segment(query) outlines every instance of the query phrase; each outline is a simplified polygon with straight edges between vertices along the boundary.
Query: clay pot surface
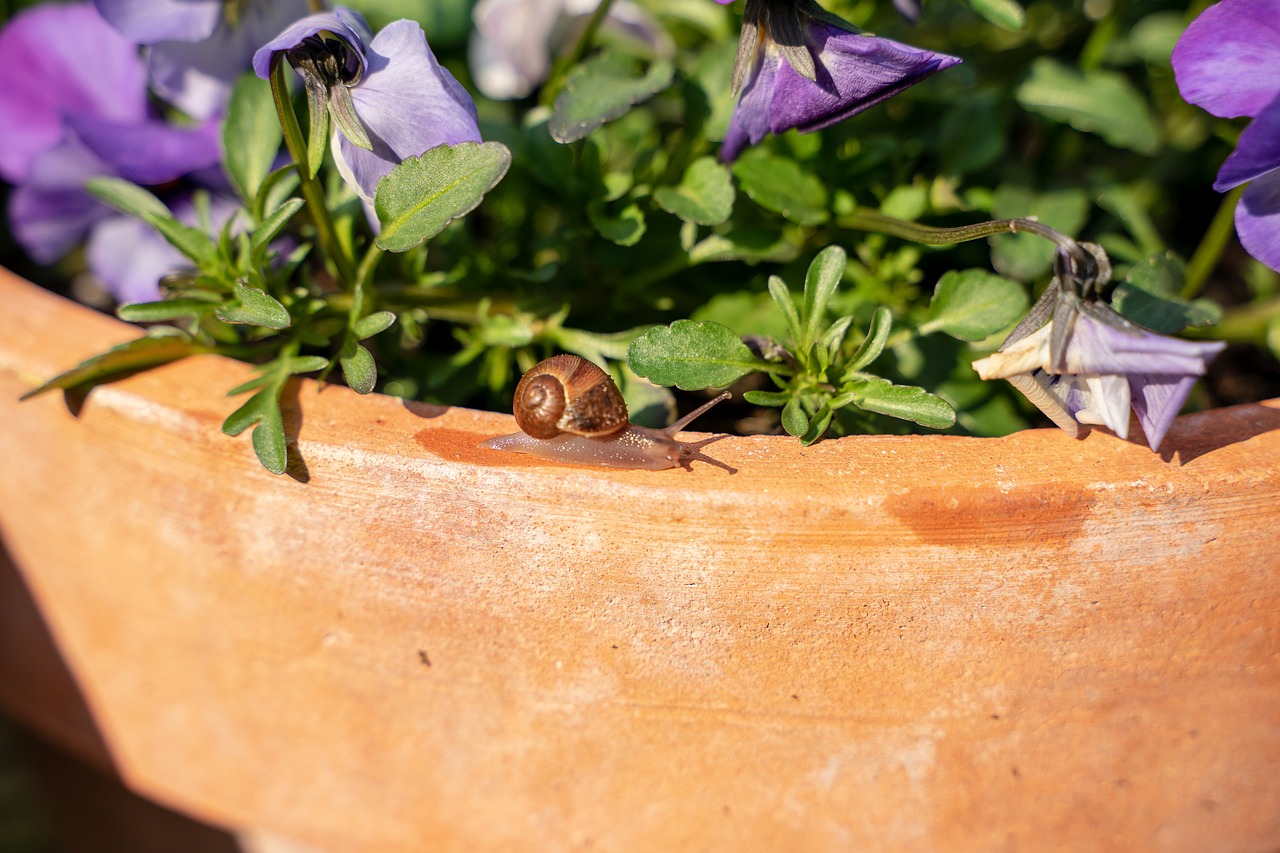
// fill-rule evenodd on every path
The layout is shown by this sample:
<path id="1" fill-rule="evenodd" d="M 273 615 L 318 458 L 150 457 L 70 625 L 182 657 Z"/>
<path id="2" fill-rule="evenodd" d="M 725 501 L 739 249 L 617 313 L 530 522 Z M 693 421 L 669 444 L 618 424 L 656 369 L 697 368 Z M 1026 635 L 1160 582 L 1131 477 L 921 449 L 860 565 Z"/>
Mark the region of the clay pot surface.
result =
<path id="1" fill-rule="evenodd" d="M 689 471 L 631 472 L 564 466 L 477 448 L 477 441 L 514 428 L 509 415 L 430 407 L 300 380 L 286 399 L 291 469 L 274 477 L 218 425 L 242 400 L 223 393 L 251 376 L 250 366 L 207 355 L 105 384 L 76 399 L 53 393 L 19 404 L 21 393 L 137 330 L 0 274 L 0 531 L 10 567 L 0 588 L 0 707 L 82 755 L 108 762 L 132 789 L 195 817 L 239 830 L 273 832 L 332 851 L 507 850 L 1270 850 L 1280 841 L 1280 400 L 1182 417 L 1158 454 L 1098 430 L 1081 442 L 1047 429 L 997 439 L 862 436 L 804 446 L 786 437 L 725 438 L 703 451 L 737 473 L 700 461 Z"/>

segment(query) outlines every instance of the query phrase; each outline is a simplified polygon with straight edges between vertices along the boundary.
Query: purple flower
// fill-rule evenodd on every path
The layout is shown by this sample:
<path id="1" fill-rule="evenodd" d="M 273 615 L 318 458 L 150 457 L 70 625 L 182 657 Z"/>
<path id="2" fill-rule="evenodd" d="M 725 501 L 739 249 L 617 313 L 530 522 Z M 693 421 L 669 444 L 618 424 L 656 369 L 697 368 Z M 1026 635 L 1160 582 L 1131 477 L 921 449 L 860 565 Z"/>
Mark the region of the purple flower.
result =
<path id="1" fill-rule="evenodd" d="M 805 133 L 830 126 L 895 95 L 935 73 L 960 63 L 958 58 L 921 49 L 890 40 L 857 33 L 848 23 L 826 12 L 810 0 L 747 0 L 734 75 L 734 89 L 742 92 L 721 149 L 721 160 L 734 161 L 746 146 L 757 144 L 769 133 L 778 134 L 793 128 Z"/>
<path id="2" fill-rule="evenodd" d="M 1105 425 L 1121 438 L 1128 438 L 1130 407 L 1137 415 L 1152 450 L 1156 451 L 1199 376 L 1203 375 L 1210 360 L 1226 345 L 1220 342 L 1194 342 L 1160 335 L 1132 324 L 1107 306 L 1069 293 L 1052 296 L 1060 301 L 1050 321 L 1023 338 L 1012 337 L 998 352 L 973 363 L 981 379 L 1006 378 L 1055 423 L 1074 437 L 1079 434 L 1079 424 Z"/>
<path id="3" fill-rule="evenodd" d="M 135 44 L 148 45 L 147 58 L 153 87 L 164 98 L 199 120 L 222 114 L 236 79 L 247 70 L 256 49 L 291 22 L 306 14 L 308 7 L 306 0 L 242 0 L 233 4 L 218 0 L 93 0 L 101 15 L 124 37 Z"/>
<path id="4" fill-rule="evenodd" d="M 548 77 L 553 57 L 575 38 L 599 4 L 599 0 L 479 0 L 472 13 L 475 26 L 469 46 L 470 65 L 477 88 L 488 97 L 498 100 L 518 99 L 528 96 Z M 632 39 L 659 52 L 670 51 L 669 39 L 648 13 L 628 0 L 618 0 L 610 8 L 602 27 L 606 33 Z"/>
<path id="5" fill-rule="evenodd" d="M 344 10 L 310 16 L 298 22 L 258 51 L 252 64 L 259 77 L 268 78 L 272 55 L 282 51 L 296 70 L 305 78 L 312 103 L 326 104 L 337 130 L 332 146 L 337 166 L 344 178 L 367 203 L 372 201 L 378 182 L 403 160 L 440 145 L 480 140 L 474 103 L 462 85 L 437 62 L 419 25 L 406 19 L 391 23 L 367 44 L 362 21 Z"/>
<path id="6" fill-rule="evenodd" d="M 215 123 L 186 130 L 169 126 L 154 115 L 148 102 L 145 69 L 134 45 L 122 38 L 87 3 L 38 7 L 14 17 L 0 34 L 0 51 L 12 64 L 6 86 L 0 88 L 0 131 L 6 142 L 0 149 L 0 174 L 15 185 L 8 211 L 13 234 L 36 261 L 49 264 L 78 244 L 96 224 L 114 214 L 83 188 L 89 177 L 114 176 L 149 185 L 171 182 L 192 171 L 214 165 L 221 159 Z"/>
<path id="7" fill-rule="evenodd" d="M 1280 270 L 1280 0 L 1224 0 L 1206 10 L 1189 25 L 1171 55 L 1177 84 L 1184 98 L 1215 115 L 1228 118 L 1247 116 L 1254 119 L 1241 135 L 1236 148 L 1223 165 L 1213 187 L 1221 192 L 1249 182 L 1235 211 L 1235 225 L 1242 244 L 1251 255 L 1273 269 Z"/>

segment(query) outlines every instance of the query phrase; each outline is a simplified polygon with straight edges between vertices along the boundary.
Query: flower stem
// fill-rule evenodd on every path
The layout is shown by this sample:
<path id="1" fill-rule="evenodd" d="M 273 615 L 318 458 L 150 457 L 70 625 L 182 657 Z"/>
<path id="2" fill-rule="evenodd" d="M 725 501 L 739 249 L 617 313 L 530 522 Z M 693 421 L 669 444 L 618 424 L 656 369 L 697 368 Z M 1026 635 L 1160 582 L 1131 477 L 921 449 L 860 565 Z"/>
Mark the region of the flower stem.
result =
<path id="1" fill-rule="evenodd" d="M 1218 262 L 1229 241 L 1234 228 L 1234 212 L 1240 197 L 1244 190 L 1244 186 L 1240 186 L 1227 193 L 1201 241 L 1187 265 L 1185 282 L 1181 294 L 1182 298 L 1189 299 L 1199 295 L 1206 281 Z"/>
<path id="2" fill-rule="evenodd" d="M 550 106 L 563 88 L 571 70 L 581 59 L 590 45 L 613 4 L 613 0 L 600 0 L 599 4 L 591 16 L 569 53 L 556 62 L 553 70 L 540 96 L 540 103 L 545 106 Z"/>
<path id="3" fill-rule="evenodd" d="M 346 289 L 350 290 L 355 286 L 356 276 L 353 263 L 339 238 L 325 202 L 326 198 L 323 189 L 308 168 L 307 145 L 288 95 L 282 54 L 276 53 L 272 58 L 270 79 L 274 103 L 282 128 L 285 142 L 300 179 L 300 189 L 316 229 L 317 241 L 325 255 L 332 261 L 339 279 Z"/>

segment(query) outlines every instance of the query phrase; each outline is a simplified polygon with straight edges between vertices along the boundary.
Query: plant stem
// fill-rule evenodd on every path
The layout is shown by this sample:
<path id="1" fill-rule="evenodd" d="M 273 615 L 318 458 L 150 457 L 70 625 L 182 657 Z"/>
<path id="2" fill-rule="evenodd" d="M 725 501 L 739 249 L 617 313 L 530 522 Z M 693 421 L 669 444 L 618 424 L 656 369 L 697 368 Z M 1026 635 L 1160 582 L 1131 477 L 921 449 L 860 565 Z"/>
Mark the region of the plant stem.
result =
<path id="1" fill-rule="evenodd" d="M 331 260 L 341 283 L 349 291 L 355 286 L 356 276 L 353 263 L 339 239 L 327 206 L 324 192 L 318 181 L 310 173 L 308 166 L 307 145 L 288 95 L 282 54 L 276 53 L 272 58 L 270 79 L 274 103 L 281 125 L 285 142 L 300 179 L 300 189 L 316 229 L 317 240 L 323 253 Z"/>
<path id="2" fill-rule="evenodd" d="M 607 16 L 614 0 L 600 0 L 599 4 L 591 16 L 569 53 L 556 62 L 549 78 L 542 91 L 539 101 L 543 106 L 550 106 L 563 88 L 567 80 L 570 71 L 580 60 L 594 39 L 599 28 Z"/>
<path id="3" fill-rule="evenodd" d="M 1185 283 L 1180 295 L 1185 299 L 1191 299 L 1199 294 L 1212 271 L 1216 266 L 1226 246 L 1230 240 L 1234 227 L 1234 212 L 1240 197 L 1244 190 L 1244 186 L 1240 186 L 1227 193 L 1201 241 L 1187 265 Z"/>

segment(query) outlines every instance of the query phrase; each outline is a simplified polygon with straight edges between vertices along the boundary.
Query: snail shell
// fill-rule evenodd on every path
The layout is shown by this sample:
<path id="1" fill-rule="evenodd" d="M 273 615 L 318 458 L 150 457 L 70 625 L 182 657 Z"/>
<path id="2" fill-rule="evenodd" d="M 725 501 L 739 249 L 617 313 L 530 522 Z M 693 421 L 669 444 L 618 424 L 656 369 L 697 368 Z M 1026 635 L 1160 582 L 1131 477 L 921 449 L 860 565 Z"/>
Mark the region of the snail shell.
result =
<path id="1" fill-rule="evenodd" d="M 684 465 L 690 448 L 675 439 L 677 433 L 715 404 L 729 397 L 728 391 L 662 430 L 630 424 L 624 400 L 609 375 L 591 362 L 574 355 L 559 355 L 541 362 L 524 375 L 518 385 L 512 410 L 522 431 L 481 441 L 479 446 L 494 450 L 523 453 L 548 460 L 612 468 L 660 470 Z"/>
<path id="2" fill-rule="evenodd" d="M 574 355 L 557 355 L 541 362 L 523 376 L 516 388 L 513 409 L 517 424 L 524 433 L 538 439 L 550 439 L 562 433 L 591 437 L 607 436 L 622 430 L 628 425 L 628 413 L 623 397 L 609 375 L 590 361 Z"/>

